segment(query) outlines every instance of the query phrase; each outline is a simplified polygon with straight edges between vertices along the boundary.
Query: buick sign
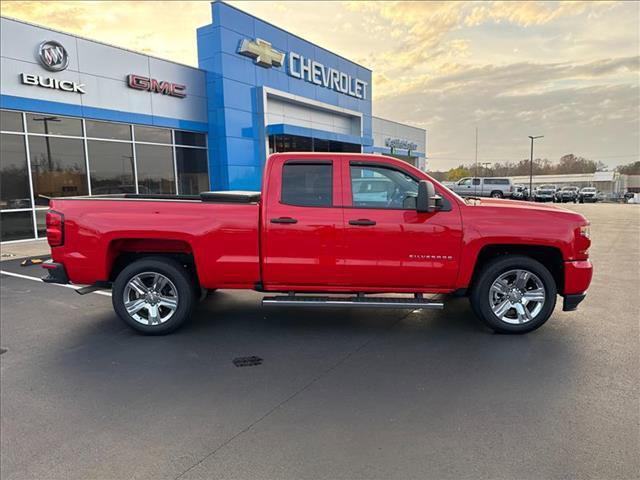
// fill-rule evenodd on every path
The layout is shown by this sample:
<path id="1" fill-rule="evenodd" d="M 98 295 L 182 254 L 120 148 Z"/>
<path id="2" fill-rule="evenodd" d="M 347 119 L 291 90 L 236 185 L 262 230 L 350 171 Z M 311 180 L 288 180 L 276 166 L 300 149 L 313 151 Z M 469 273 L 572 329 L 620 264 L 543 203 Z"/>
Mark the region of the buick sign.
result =
<path id="1" fill-rule="evenodd" d="M 67 51 L 59 42 L 51 40 L 40 43 L 38 50 L 38 58 L 43 67 L 51 71 L 60 71 L 64 70 L 68 67 L 69 59 Z"/>

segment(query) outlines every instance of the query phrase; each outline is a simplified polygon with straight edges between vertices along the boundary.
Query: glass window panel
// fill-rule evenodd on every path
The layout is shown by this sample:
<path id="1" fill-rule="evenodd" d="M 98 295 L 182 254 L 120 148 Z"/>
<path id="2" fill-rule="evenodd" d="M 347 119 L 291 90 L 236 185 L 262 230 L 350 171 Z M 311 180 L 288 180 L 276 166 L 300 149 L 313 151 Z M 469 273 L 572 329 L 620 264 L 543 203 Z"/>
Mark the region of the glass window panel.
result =
<path id="1" fill-rule="evenodd" d="M 327 207 L 332 205 L 332 164 L 322 164 L 302 163 L 300 164 L 285 164 L 283 168 L 282 179 L 282 202 L 287 204 L 301 206 L 320 206 Z"/>
<path id="2" fill-rule="evenodd" d="M 313 138 L 313 151 L 317 152 L 322 151 L 322 152 L 329 151 L 329 141 L 327 140 Z"/>
<path id="3" fill-rule="evenodd" d="M 4 241 L 28 239 L 34 237 L 33 223 L 32 216 L 32 211 L 26 211 L 22 212 L 4 212 L 0 214 L 0 241 Z"/>
<path id="4" fill-rule="evenodd" d="M 176 130 L 175 133 L 175 143 L 179 145 L 198 146 L 204 147 L 206 145 L 205 134 L 199 133 Z"/>
<path id="5" fill-rule="evenodd" d="M 94 140 L 88 142 L 88 152 L 91 187 L 93 195 L 113 194 L 124 193 L 135 193 L 134 172 L 133 164 L 134 160 L 130 143 L 113 142 Z"/>
<path id="6" fill-rule="evenodd" d="M 31 199 L 26 159 L 25 138 L 23 135 L 8 134 L 2 134 L 0 140 L 0 209 L 6 209 L 31 208 Z"/>
<path id="7" fill-rule="evenodd" d="M 163 143 L 168 144 L 172 143 L 171 133 L 171 129 L 164 129 L 160 128 L 139 126 L 135 126 L 135 138 L 136 142 L 140 141 L 140 142 Z"/>
<path id="8" fill-rule="evenodd" d="M 79 139 L 72 139 L 29 135 L 29 148 L 31 160 L 31 170 L 33 179 L 34 199 L 36 205 L 48 206 L 48 200 L 38 196 L 43 195 L 47 197 L 58 197 L 84 195 L 88 194 L 86 175 L 86 167 L 83 141 Z"/>
<path id="9" fill-rule="evenodd" d="M 5 131 L 23 132 L 22 114 L 20 112 L 16 112 L 4 110 L 0 110 L 0 130 Z"/>
<path id="10" fill-rule="evenodd" d="M 172 147 L 167 146 L 143 145 L 136 144 L 136 156 L 139 192 L 140 194 L 157 193 L 171 194 L 175 193 L 175 181 L 173 159 Z"/>
<path id="11" fill-rule="evenodd" d="M 176 162 L 178 174 L 179 193 L 184 195 L 201 193 L 210 189 L 209 184 L 209 178 L 207 164 L 207 151 L 205 150 L 176 147 Z"/>
<path id="12" fill-rule="evenodd" d="M 50 134 L 57 135 L 82 136 L 82 124 L 80 119 L 64 117 L 53 115 L 26 113 L 27 129 L 28 133 Z"/>
<path id="13" fill-rule="evenodd" d="M 85 122 L 87 137 L 122 140 L 131 140 L 131 126 L 128 124 L 87 120 Z"/>
<path id="14" fill-rule="evenodd" d="M 392 209 L 415 208 L 415 201 L 418 191 L 418 182 L 399 170 L 388 168 L 361 166 L 350 166 L 351 177 L 352 201 L 354 207 L 385 208 Z"/>
<path id="15" fill-rule="evenodd" d="M 40 238 L 46 238 L 46 213 L 48 212 L 48 208 L 44 210 L 36 210 L 36 215 L 37 233 Z"/>
<path id="16" fill-rule="evenodd" d="M 361 153 L 361 145 L 357 144 L 342 142 L 333 141 L 329 141 L 329 151 L 333 152 L 356 153 Z"/>

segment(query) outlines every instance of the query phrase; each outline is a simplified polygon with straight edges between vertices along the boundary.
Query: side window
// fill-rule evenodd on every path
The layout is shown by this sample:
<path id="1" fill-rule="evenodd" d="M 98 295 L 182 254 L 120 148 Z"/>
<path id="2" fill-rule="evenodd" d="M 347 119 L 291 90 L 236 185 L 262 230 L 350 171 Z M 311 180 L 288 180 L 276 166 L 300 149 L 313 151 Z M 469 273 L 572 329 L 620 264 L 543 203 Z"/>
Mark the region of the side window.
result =
<path id="1" fill-rule="evenodd" d="M 466 178 L 461 180 L 460 180 L 458 184 L 462 186 L 467 186 L 471 185 L 472 178 Z"/>
<path id="2" fill-rule="evenodd" d="M 507 179 L 485 179 L 485 184 L 490 185 L 509 185 L 509 180 Z"/>
<path id="3" fill-rule="evenodd" d="M 351 177 L 352 201 L 354 207 L 401 209 L 406 208 L 411 209 L 415 208 L 415 200 L 418 190 L 418 182 L 399 170 L 384 167 L 364 166 L 351 165 L 350 169 Z"/>
<path id="4" fill-rule="evenodd" d="M 328 207 L 332 206 L 332 165 L 329 163 L 324 164 L 312 163 L 286 163 L 283 167 L 281 201 L 286 204 L 300 206 L 311 206 Z"/>
<path id="5" fill-rule="evenodd" d="M 473 183 L 474 187 L 476 185 L 480 185 L 481 181 L 479 178 L 475 178 L 473 179 Z"/>

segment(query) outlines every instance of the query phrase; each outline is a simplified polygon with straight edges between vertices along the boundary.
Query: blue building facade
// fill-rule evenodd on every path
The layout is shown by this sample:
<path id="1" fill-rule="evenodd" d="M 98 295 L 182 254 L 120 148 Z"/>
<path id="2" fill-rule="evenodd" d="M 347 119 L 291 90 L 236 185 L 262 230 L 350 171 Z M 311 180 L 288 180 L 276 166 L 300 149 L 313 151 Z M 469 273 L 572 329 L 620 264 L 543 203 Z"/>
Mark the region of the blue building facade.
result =
<path id="1" fill-rule="evenodd" d="M 259 189 L 262 170 L 270 149 L 269 138 L 280 135 L 309 139 L 323 147 L 329 142 L 357 145 L 360 151 L 372 151 L 373 144 L 372 133 L 371 70 L 361 66 L 299 37 L 222 2 L 212 2 L 212 23 L 197 30 L 199 68 L 206 71 L 207 102 L 209 127 L 209 163 L 213 189 Z M 241 54 L 243 43 L 259 43 L 282 57 L 280 62 L 261 62 L 258 57 Z M 290 110 L 283 114 L 283 105 Z"/>

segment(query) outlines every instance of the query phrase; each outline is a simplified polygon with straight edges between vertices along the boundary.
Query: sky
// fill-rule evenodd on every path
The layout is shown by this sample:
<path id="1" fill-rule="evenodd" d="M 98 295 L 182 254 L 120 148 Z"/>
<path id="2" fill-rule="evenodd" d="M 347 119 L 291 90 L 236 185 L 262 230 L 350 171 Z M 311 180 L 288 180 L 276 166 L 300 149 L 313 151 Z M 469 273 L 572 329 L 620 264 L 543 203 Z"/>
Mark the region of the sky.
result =
<path id="1" fill-rule="evenodd" d="M 611 167 L 640 160 L 640 2 L 366 2 L 362 1 L 330 2 L 274 2 L 228 1 L 233 5 L 373 70 L 373 114 L 427 129 L 428 169 L 440 170 L 475 161 L 475 128 L 478 132 L 478 159 L 482 162 L 516 161 L 529 156 L 529 135 L 545 135 L 535 143 L 535 156 L 555 160 L 568 152 L 603 162 Z M 43 2 L 3 0 L 0 5 L 1 14 L 197 67 L 196 28 L 210 22 L 210 2 L 95 1 Z"/>

